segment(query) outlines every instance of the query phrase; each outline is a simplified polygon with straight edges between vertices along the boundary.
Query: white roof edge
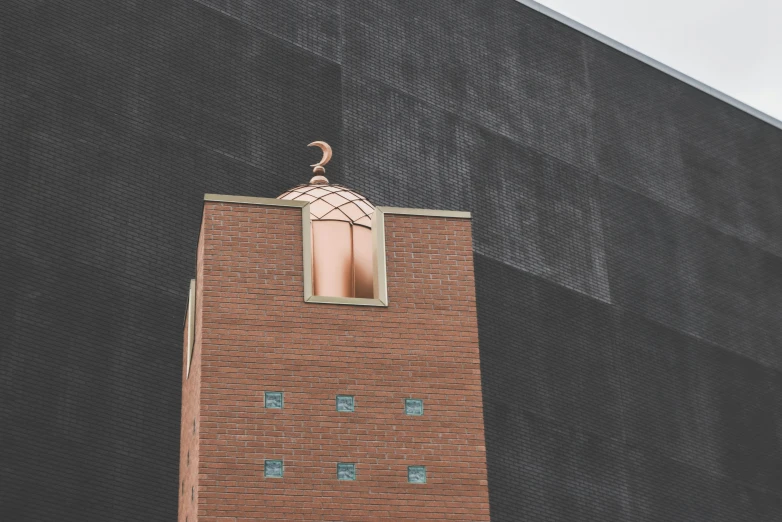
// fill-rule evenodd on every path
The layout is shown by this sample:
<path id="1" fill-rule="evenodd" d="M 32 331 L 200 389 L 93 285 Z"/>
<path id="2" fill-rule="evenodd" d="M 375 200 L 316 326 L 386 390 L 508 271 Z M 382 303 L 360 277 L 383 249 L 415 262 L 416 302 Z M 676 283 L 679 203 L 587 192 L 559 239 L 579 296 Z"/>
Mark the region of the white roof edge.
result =
<path id="1" fill-rule="evenodd" d="M 779 120 L 701 82 L 606 36 L 533 0 L 516 0 L 520 3 L 556 20 L 566 25 L 653 67 L 710 95 L 778 128 L 782 129 L 782 121 Z"/>

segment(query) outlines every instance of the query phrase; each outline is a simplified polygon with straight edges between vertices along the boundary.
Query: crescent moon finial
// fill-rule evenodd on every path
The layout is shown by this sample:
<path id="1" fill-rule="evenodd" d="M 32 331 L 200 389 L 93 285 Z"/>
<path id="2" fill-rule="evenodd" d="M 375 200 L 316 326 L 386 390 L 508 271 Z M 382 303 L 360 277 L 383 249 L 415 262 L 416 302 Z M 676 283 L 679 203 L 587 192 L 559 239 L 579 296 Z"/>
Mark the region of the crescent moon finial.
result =
<path id="1" fill-rule="evenodd" d="M 311 165 L 313 167 L 313 172 L 315 175 L 310 181 L 311 184 L 328 184 L 328 179 L 324 177 L 325 171 L 324 165 L 328 163 L 332 156 L 332 148 L 325 141 L 314 141 L 307 146 L 317 146 L 322 150 L 323 154 L 322 158 L 318 163 Z"/>
<path id="2" fill-rule="evenodd" d="M 310 146 L 317 146 L 323 151 L 323 155 L 321 159 L 318 163 L 311 165 L 313 168 L 322 167 L 330 161 L 332 157 L 332 150 L 331 146 L 327 143 L 323 141 L 315 141 L 307 145 Z"/>

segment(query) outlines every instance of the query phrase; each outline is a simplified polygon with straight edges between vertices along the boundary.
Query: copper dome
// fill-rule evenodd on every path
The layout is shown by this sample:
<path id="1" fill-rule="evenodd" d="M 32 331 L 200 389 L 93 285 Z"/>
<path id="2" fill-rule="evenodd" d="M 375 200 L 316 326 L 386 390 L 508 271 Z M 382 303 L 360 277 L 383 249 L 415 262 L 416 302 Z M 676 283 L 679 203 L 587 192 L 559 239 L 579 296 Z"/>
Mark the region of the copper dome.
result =
<path id="1" fill-rule="evenodd" d="M 315 175 L 308 183 L 293 188 L 278 197 L 278 199 L 303 201 L 308 202 L 311 225 L 313 294 L 323 296 L 373 298 L 373 258 L 372 217 L 375 208 L 366 198 L 347 188 L 337 185 L 331 185 L 323 175 L 323 167 L 316 165 Z"/>
<path id="2" fill-rule="evenodd" d="M 329 184 L 324 176 L 316 176 L 311 179 L 309 184 L 303 184 L 293 188 L 281 195 L 277 199 L 306 201 L 310 203 L 310 213 L 312 221 L 343 221 L 355 225 L 370 228 L 374 206 L 363 196 L 343 186 Z"/>

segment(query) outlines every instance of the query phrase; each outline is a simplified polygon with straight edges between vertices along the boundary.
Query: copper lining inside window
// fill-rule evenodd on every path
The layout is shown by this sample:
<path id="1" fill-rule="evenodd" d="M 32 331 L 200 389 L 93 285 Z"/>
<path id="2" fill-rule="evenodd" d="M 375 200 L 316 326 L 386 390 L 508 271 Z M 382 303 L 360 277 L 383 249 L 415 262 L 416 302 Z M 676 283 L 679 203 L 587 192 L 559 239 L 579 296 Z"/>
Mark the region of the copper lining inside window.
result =
<path id="1" fill-rule="evenodd" d="M 372 216 L 376 209 L 366 198 L 347 188 L 339 185 L 330 185 L 324 177 L 318 176 L 308 184 L 298 186 L 281 195 L 278 199 L 304 201 L 310 203 L 312 254 L 313 295 L 358 298 L 374 298 L 373 269 Z"/>

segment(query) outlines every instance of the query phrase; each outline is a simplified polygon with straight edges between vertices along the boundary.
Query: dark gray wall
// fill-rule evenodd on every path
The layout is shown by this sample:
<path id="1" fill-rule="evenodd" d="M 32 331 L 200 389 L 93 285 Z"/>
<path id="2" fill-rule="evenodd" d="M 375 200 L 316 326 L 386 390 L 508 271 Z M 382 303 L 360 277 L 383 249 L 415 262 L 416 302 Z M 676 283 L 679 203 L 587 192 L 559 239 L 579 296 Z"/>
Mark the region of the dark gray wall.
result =
<path id="1" fill-rule="evenodd" d="M 327 174 L 383 205 L 469 210 L 473 211 L 492 520 L 497 521 L 780 521 L 782 512 L 782 131 L 510 0 L 274 0 L 143 0 L 116 2 L 6 0 L 0 14 L 0 520 L 175 520 L 177 505 L 181 340 L 186 288 L 193 271 L 202 195 L 209 192 L 272 197 L 309 177 L 308 163 L 318 155 L 303 146 L 314 139 L 328 140 L 337 152 Z"/>

